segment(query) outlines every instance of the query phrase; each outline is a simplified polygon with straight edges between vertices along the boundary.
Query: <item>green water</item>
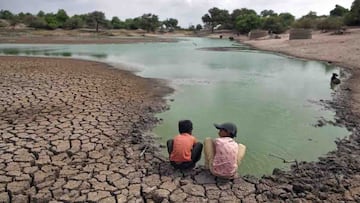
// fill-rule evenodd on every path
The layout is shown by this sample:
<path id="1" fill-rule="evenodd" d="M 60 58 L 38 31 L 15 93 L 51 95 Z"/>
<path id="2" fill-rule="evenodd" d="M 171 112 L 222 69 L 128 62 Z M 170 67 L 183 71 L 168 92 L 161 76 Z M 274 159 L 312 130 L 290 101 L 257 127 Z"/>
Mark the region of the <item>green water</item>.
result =
<path id="1" fill-rule="evenodd" d="M 170 106 L 170 110 L 156 116 L 163 119 L 163 123 L 155 128 L 153 132 L 162 137 L 161 143 L 165 144 L 167 140 L 177 134 L 177 122 L 182 119 L 191 119 L 195 125 L 193 133 L 201 142 L 206 137 L 217 137 L 217 130 L 213 127 L 213 123 L 220 123 L 228 121 L 234 122 L 238 127 L 238 135 L 236 140 L 246 145 L 247 149 L 246 155 L 239 170 L 241 174 L 250 174 L 258 176 L 271 173 L 274 167 L 286 169 L 289 165 L 268 154 L 276 155 L 288 160 L 311 161 L 335 148 L 334 140 L 350 134 L 343 128 L 328 125 L 320 128 L 312 126 L 321 118 L 333 120 L 334 112 L 325 109 L 316 101 L 332 99 L 329 80 L 333 72 L 339 72 L 338 68 L 318 62 L 292 59 L 282 56 L 251 50 L 244 46 L 225 40 L 216 40 L 197 38 L 187 38 L 176 43 L 156 43 L 89 45 L 22 45 L 4 44 L 0 45 L 0 54 L 6 54 L 71 57 L 94 60 L 105 62 L 118 66 L 125 66 L 140 76 L 166 79 L 177 91 L 172 95 L 168 96 Z M 230 51 L 209 51 L 204 48 L 213 47 L 231 47 Z"/>

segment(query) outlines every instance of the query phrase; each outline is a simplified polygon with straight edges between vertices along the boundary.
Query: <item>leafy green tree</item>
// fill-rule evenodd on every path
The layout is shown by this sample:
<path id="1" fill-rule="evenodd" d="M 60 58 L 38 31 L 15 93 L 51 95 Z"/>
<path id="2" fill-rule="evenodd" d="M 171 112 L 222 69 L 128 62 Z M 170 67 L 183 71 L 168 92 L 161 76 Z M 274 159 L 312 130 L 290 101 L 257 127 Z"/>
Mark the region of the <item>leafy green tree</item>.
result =
<path id="1" fill-rule="evenodd" d="M 178 28 L 178 20 L 173 18 L 170 18 L 165 20 L 164 19 L 163 23 L 166 27 L 168 29 L 173 29 Z"/>
<path id="2" fill-rule="evenodd" d="M 57 28 L 59 27 L 59 23 L 58 22 L 55 14 L 51 13 L 47 13 L 45 16 L 45 20 L 47 24 L 47 28 L 49 29 L 53 29 L 52 30 Z"/>
<path id="3" fill-rule="evenodd" d="M 263 17 L 271 17 L 279 15 L 272 10 L 264 10 L 262 11 L 261 11 L 260 15 Z"/>
<path id="4" fill-rule="evenodd" d="M 85 24 L 83 20 L 80 16 L 76 16 L 76 15 L 70 18 L 64 23 L 63 27 L 66 29 L 73 29 L 82 28 L 84 25 Z"/>
<path id="5" fill-rule="evenodd" d="M 143 14 L 140 19 L 140 27 L 148 32 L 153 31 L 155 31 L 160 25 L 160 23 L 158 19 L 158 16 L 150 13 L 148 14 Z"/>
<path id="6" fill-rule="evenodd" d="M 318 17 L 316 12 L 312 11 L 311 10 L 308 14 L 303 16 L 302 18 L 316 19 Z"/>
<path id="7" fill-rule="evenodd" d="M 280 20 L 283 25 L 287 29 L 295 22 L 295 18 L 292 14 L 288 13 L 280 13 L 279 16 Z"/>
<path id="8" fill-rule="evenodd" d="M 349 12 L 349 10 L 339 5 L 335 5 L 335 8 L 334 9 L 330 11 L 330 16 L 341 16 L 339 17 L 344 16 Z"/>
<path id="9" fill-rule="evenodd" d="M 11 20 L 9 19 L 13 18 L 14 15 L 8 10 L 0 10 L 0 19 Z"/>
<path id="10" fill-rule="evenodd" d="M 126 29 L 136 30 L 136 29 L 140 28 L 139 23 L 140 19 L 139 21 L 139 18 L 134 18 L 136 19 L 126 19 L 125 21 L 125 25 Z"/>
<path id="11" fill-rule="evenodd" d="M 121 21 L 118 17 L 114 16 L 111 21 L 111 24 L 114 29 L 121 29 L 126 28 L 125 25 L 125 23 Z"/>
<path id="12" fill-rule="evenodd" d="M 214 32 L 214 28 L 220 24 L 225 25 L 230 22 L 230 15 L 228 11 L 226 10 L 222 10 L 218 8 L 215 7 L 208 10 L 209 14 L 204 14 L 206 15 L 202 16 L 202 20 L 206 25 L 210 26 L 212 32 Z"/>
<path id="13" fill-rule="evenodd" d="M 254 14 L 244 14 L 246 15 L 241 15 L 237 17 L 236 22 L 236 30 L 237 30 L 241 33 L 247 33 L 252 30 L 260 28 L 261 24 L 262 24 L 261 19 L 258 15 Z"/>
<path id="14" fill-rule="evenodd" d="M 286 27 L 284 25 L 281 21 L 281 19 L 277 16 L 269 16 L 264 19 L 262 28 L 266 30 L 271 31 L 273 33 L 278 34 L 282 33 L 286 31 Z"/>
<path id="15" fill-rule="evenodd" d="M 345 24 L 348 25 L 360 25 L 360 0 L 355 0 L 352 4 L 350 11 L 345 16 Z"/>
<path id="16" fill-rule="evenodd" d="M 231 29 L 234 29 L 236 24 L 236 20 L 238 16 L 246 15 L 249 14 L 253 14 L 257 15 L 256 11 L 251 9 L 243 8 L 241 9 L 237 9 L 233 10 L 233 11 L 230 16 L 230 19 Z"/>
<path id="17" fill-rule="evenodd" d="M 45 17 L 45 12 L 41 10 L 40 10 L 37 15 L 37 17 Z"/>
<path id="18" fill-rule="evenodd" d="M 99 25 L 104 25 L 106 22 L 105 14 L 102 12 L 98 11 L 94 11 L 90 13 L 89 13 L 87 18 L 87 22 L 88 26 L 92 27 L 93 29 L 94 27 L 96 28 L 96 32 L 100 31 L 99 30 Z"/>
<path id="19" fill-rule="evenodd" d="M 59 9 L 55 16 L 56 16 L 56 20 L 58 25 L 58 27 L 63 27 L 64 23 L 69 19 L 69 17 L 64 9 Z"/>
<path id="20" fill-rule="evenodd" d="M 203 27 L 199 24 L 196 25 L 196 30 L 201 30 L 202 28 Z"/>

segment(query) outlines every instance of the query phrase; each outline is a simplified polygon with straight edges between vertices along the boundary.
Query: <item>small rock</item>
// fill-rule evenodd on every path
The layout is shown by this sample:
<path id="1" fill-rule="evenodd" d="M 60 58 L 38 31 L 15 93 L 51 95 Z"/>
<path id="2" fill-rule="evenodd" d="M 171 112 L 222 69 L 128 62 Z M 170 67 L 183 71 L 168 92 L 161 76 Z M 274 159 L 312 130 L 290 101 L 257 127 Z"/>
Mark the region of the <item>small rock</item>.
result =
<path id="1" fill-rule="evenodd" d="M 187 193 L 191 195 L 203 197 L 205 197 L 205 191 L 203 187 L 199 185 L 188 184 L 186 185 L 181 187 L 185 193 Z"/>
<path id="2" fill-rule="evenodd" d="M 178 189 L 174 191 L 170 196 L 171 203 L 172 202 L 185 202 L 183 201 L 187 198 L 187 194 L 182 191 L 183 190 Z"/>
<path id="3" fill-rule="evenodd" d="M 162 189 L 157 189 L 159 190 L 155 190 L 153 193 L 153 199 L 157 202 L 161 202 L 165 199 L 167 199 L 170 193 L 168 190 Z"/>

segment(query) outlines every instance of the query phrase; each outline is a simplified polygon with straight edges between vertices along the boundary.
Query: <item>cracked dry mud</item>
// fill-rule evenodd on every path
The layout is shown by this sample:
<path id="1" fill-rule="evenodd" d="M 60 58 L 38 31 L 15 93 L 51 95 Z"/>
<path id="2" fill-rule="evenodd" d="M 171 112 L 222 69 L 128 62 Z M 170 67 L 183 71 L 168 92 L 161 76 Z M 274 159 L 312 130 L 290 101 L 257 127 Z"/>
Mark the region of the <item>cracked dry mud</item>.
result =
<path id="1" fill-rule="evenodd" d="M 140 78 L 128 72 L 117 70 L 100 63 L 77 60 L 16 57 L 0 57 L 0 202 L 160 202 L 302 202 L 343 201 L 360 202 L 359 147 L 359 139 L 356 133 L 350 138 L 338 142 L 339 149 L 316 163 L 301 163 L 299 167 L 287 172 L 275 170 L 273 175 L 259 179 L 248 176 L 229 181 L 214 177 L 201 166 L 191 171 L 178 171 L 173 169 L 159 151 L 159 145 L 153 137 L 144 133 L 153 127 L 157 121 L 153 114 L 166 109 L 165 101 L 161 97 L 173 91 L 158 80 Z"/>

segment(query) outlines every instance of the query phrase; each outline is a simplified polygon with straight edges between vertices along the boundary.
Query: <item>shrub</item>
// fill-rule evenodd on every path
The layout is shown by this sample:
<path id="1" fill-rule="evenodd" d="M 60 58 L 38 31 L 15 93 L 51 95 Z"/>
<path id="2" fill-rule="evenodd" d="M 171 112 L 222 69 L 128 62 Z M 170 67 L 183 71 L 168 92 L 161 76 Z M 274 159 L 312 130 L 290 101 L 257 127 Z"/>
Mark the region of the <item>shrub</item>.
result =
<path id="1" fill-rule="evenodd" d="M 317 23 L 317 28 L 323 30 L 337 30 L 342 29 L 340 28 L 344 25 L 343 20 L 343 18 L 341 17 L 327 17 L 327 18 L 320 20 L 318 24 Z"/>

